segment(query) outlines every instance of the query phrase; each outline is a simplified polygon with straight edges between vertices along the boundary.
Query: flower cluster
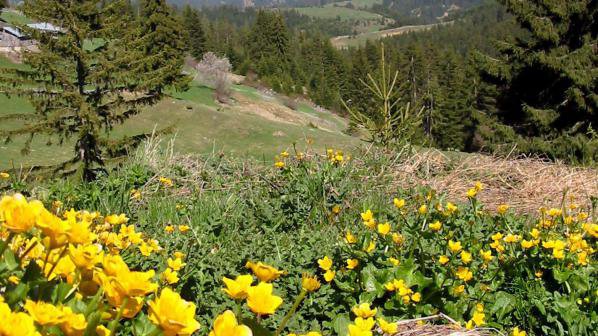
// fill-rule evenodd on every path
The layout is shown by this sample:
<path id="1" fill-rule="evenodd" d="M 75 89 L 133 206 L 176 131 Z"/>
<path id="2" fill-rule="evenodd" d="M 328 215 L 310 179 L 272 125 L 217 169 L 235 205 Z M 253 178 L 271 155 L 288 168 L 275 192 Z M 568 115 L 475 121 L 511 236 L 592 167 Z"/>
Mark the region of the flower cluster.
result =
<path id="1" fill-rule="evenodd" d="M 182 299 L 179 294 L 167 287 L 160 289 L 159 278 L 154 270 L 140 271 L 131 269 L 122 256 L 137 250 L 145 256 L 162 251 L 158 241 L 145 236 L 128 223 L 129 219 L 124 214 L 103 216 L 96 212 L 78 211 L 61 211 L 61 202 L 55 202 L 50 212 L 41 202 L 28 200 L 20 194 L 3 197 L 0 201 L 0 235 L 2 239 L 0 263 L 3 267 L 0 273 L 0 281 L 7 284 L 0 291 L 8 301 L 0 303 L 0 316 L 2 321 L 15 321 L 0 326 L 0 335 L 34 335 L 47 334 L 50 329 L 53 335 L 82 335 L 86 332 L 101 335 L 111 335 L 124 326 L 124 320 L 133 320 L 139 324 L 147 323 L 148 328 L 169 335 L 189 335 L 199 328 L 199 324 L 195 319 L 195 305 Z M 174 258 L 168 258 L 168 266 L 161 275 L 168 285 L 176 282 L 176 274 L 184 265 L 182 254 L 178 253 Z"/>

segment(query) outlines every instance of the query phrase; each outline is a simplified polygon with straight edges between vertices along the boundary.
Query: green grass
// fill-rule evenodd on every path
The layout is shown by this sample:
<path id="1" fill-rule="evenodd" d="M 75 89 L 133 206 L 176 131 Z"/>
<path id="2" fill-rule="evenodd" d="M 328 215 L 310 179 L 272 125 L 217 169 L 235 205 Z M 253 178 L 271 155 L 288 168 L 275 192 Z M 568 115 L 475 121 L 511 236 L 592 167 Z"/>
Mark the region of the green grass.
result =
<path id="1" fill-rule="evenodd" d="M 344 148 L 349 148 L 359 143 L 357 139 L 341 133 L 346 127 L 346 120 L 330 113 L 316 111 L 307 104 L 300 104 L 297 113 L 315 117 L 326 122 L 329 131 L 314 128 L 304 125 L 286 123 L 269 120 L 255 114 L 241 111 L 239 105 L 221 106 L 215 103 L 213 90 L 193 82 L 186 92 L 174 92 L 157 105 L 146 109 L 123 124 L 115 127 L 112 137 L 116 138 L 126 135 L 151 132 L 154 128 L 160 129 L 171 126 L 175 129 L 174 133 L 166 137 L 166 140 L 175 139 L 175 150 L 185 153 L 208 153 L 216 150 L 247 157 L 271 159 L 282 147 L 297 142 L 300 146 L 305 144 L 307 139 L 311 139 L 315 148 L 321 149 L 334 146 Z M 36 136 L 31 143 L 31 154 L 24 156 L 21 153 L 26 141 L 25 137 L 16 137 L 9 143 L 0 142 L 0 169 L 36 165 L 49 165 L 59 163 L 71 157 L 74 142 L 68 140 L 61 146 L 57 145 L 58 139 L 45 136 Z M 0 95 L 0 116 L 18 113 L 32 113 L 34 109 L 29 102 L 22 98 Z M 254 103 L 266 102 L 276 104 L 277 98 L 267 99 L 255 88 L 242 85 L 233 85 L 233 92 L 244 96 Z M 19 121 L 4 121 L 2 129 L 13 129 L 23 124 Z M 0 56 L 0 67 L 21 67 Z M 47 147 L 48 142 L 53 144 Z"/>
<path id="2" fill-rule="evenodd" d="M 2 18 L 2 19 L 10 24 L 17 25 L 23 25 L 28 24 L 34 22 L 22 14 L 21 14 L 14 11 L 6 10 L 0 14 L 0 18 Z"/>
<path id="3" fill-rule="evenodd" d="M 351 1 L 346 1 L 330 3 L 325 6 L 328 7 L 334 7 L 335 3 L 338 6 L 346 6 L 346 4 L 350 3 L 352 4 L 354 8 L 364 9 L 366 8 L 370 8 L 375 5 L 377 4 L 381 4 L 384 2 L 381 0 L 349 0 Z"/>
<path id="4" fill-rule="evenodd" d="M 299 13 L 310 16 L 325 19 L 334 19 L 339 18 L 342 20 L 377 20 L 383 17 L 381 15 L 361 10 L 345 8 L 346 7 L 330 7 L 309 7 L 295 8 Z"/>

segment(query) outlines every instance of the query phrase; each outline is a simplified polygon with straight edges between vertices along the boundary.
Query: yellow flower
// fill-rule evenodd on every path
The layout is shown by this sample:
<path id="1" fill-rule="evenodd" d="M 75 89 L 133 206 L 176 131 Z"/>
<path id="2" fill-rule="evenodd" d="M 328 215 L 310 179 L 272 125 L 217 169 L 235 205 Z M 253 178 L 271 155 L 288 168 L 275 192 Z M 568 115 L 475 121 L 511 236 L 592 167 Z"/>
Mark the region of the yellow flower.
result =
<path id="1" fill-rule="evenodd" d="M 442 227 L 442 223 L 441 222 L 437 220 L 429 225 L 429 228 L 433 231 L 440 231 Z"/>
<path id="2" fill-rule="evenodd" d="M 29 231 L 36 223 L 36 218 L 43 208 L 43 205 L 37 201 L 28 202 L 24 196 L 20 194 L 16 194 L 13 196 L 4 196 L 0 201 L 0 221 L 2 221 L 2 227 L 12 232 L 17 234 Z"/>
<path id="3" fill-rule="evenodd" d="M 475 198 L 478 192 L 475 188 L 471 188 L 467 191 L 466 196 L 469 198 Z"/>
<path id="4" fill-rule="evenodd" d="M 400 209 L 404 207 L 405 205 L 405 200 L 403 199 L 394 198 L 393 201 L 394 206 L 398 209 Z"/>
<path id="5" fill-rule="evenodd" d="M 101 252 L 99 246 L 95 245 L 81 245 L 77 246 L 69 245 L 69 255 L 72 261 L 78 269 L 83 269 L 88 270 L 92 269 L 95 265 L 101 262 L 103 258 L 103 252 Z"/>
<path id="6" fill-rule="evenodd" d="M 371 210 L 369 209 L 365 211 L 367 212 L 361 213 L 361 217 L 363 221 L 364 225 L 371 229 L 375 229 L 376 227 L 376 222 L 373 214 Z"/>
<path id="7" fill-rule="evenodd" d="M 172 225 L 166 225 L 164 229 L 166 233 L 173 233 L 175 231 L 175 227 Z"/>
<path id="8" fill-rule="evenodd" d="M 480 254 L 485 263 L 492 261 L 493 257 L 492 255 L 492 251 L 490 250 L 486 251 L 482 249 L 480 250 Z"/>
<path id="9" fill-rule="evenodd" d="M 479 192 L 480 191 L 483 189 L 483 186 L 481 182 L 477 181 L 476 181 L 474 185 L 474 189 Z"/>
<path id="10" fill-rule="evenodd" d="M 4 303 L 0 303 L 0 321 L 3 321 L 0 325 L 0 335 L 7 336 L 40 336 L 40 334 L 37 330 L 32 317 L 25 313 L 20 312 L 18 313 L 12 313 L 8 305 Z"/>
<path id="11" fill-rule="evenodd" d="M 112 225 L 118 225 L 123 224 L 128 222 L 129 218 L 127 218 L 125 214 L 116 215 L 114 214 L 105 217 L 105 222 L 106 222 Z"/>
<path id="12" fill-rule="evenodd" d="M 184 233 L 190 230 L 190 227 L 187 225 L 179 225 L 178 228 L 181 233 Z"/>
<path id="13" fill-rule="evenodd" d="M 519 241 L 520 237 L 518 235 L 508 234 L 504 239 L 505 242 L 508 243 L 514 243 L 518 241 Z"/>
<path id="14" fill-rule="evenodd" d="M 287 158 L 289 155 L 290 154 L 286 151 L 284 151 L 280 153 L 280 156 L 284 158 Z"/>
<path id="15" fill-rule="evenodd" d="M 491 236 L 491 239 L 494 241 L 498 241 L 502 239 L 503 237 L 502 233 L 499 232 Z"/>
<path id="16" fill-rule="evenodd" d="M 458 207 L 452 203 L 451 202 L 447 202 L 446 207 L 447 214 L 450 214 L 448 215 L 455 213 L 458 209 Z"/>
<path id="17" fill-rule="evenodd" d="M 384 318 L 378 318 L 377 320 L 379 326 L 383 333 L 387 334 L 392 335 L 396 334 L 398 330 L 398 325 L 395 321 L 395 323 L 391 323 L 387 322 Z"/>
<path id="18" fill-rule="evenodd" d="M 514 336 L 527 336 L 526 331 L 520 330 L 519 327 L 515 327 L 512 331 L 511 335 Z"/>
<path id="19" fill-rule="evenodd" d="M 253 281 L 253 277 L 250 275 L 240 275 L 235 278 L 235 280 L 225 277 L 223 277 L 223 281 L 227 288 L 222 290 L 233 299 L 245 299 L 247 296 L 247 290 L 251 285 Z"/>
<path id="20" fill-rule="evenodd" d="M 557 217 L 562 215 L 562 209 L 561 209 L 552 208 L 548 210 L 547 214 L 552 217 Z"/>
<path id="21" fill-rule="evenodd" d="M 161 275 L 162 280 L 169 284 L 170 285 L 178 283 L 179 281 L 178 273 L 170 268 L 166 268 L 164 272 Z"/>
<path id="22" fill-rule="evenodd" d="M 455 253 L 459 252 L 462 248 L 461 242 L 458 241 L 456 242 L 452 240 L 449 240 L 448 245 L 450 251 L 454 253 Z"/>
<path id="23" fill-rule="evenodd" d="M 285 163 L 282 161 L 276 161 L 274 165 L 277 168 L 281 169 L 285 167 Z"/>
<path id="24" fill-rule="evenodd" d="M 472 261 L 472 257 L 471 253 L 470 253 L 466 251 L 462 251 L 460 255 L 461 259 L 464 264 L 468 264 Z"/>
<path id="25" fill-rule="evenodd" d="M 356 268 L 359 265 L 359 261 L 356 259 L 347 259 L 347 268 L 351 270 Z"/>
<path id="26" fill-rule="evenodd" d="M 0 179 L 8 179 L 10 178 L 10 174 L 9 174 L 5 172 L 0 172 Z"/>
<path id="27" fill-rule="evenodd" d="M 228 310 L 222 314 L 217 317 L 214 322 L 213 330 L 209 334 L 209 336 L 252 336 L 252 332 L 250 328 L 244 325 L 238 324 L 236 317 L 232 311 Z"/>
<path id="28" fill-rule="evenodd" d="M 171 259 L 173 258 L 168 258 L 167 261 L 168 267 L 172 268 L 175 271 L 180 271 L 186 264 L 179 258 Z"/>
<path id="29" fill-rule="evenodd" d="M 370 304 L 368 303 L 362 303 L 352 308 L 352 312 L 358 317 L 359 317 L 366 319 L 375 316 L 377 312 L 377 309 L 371 309 Z"/>
<path id="30" fill-rule="evenodd" d="M 541 278 L 543 275 L 543 271 L 540 270 L 535 272 L 535 276 L 538 278 Z"/>
<path id="31" fill-rule="evenodd" d="M 456 286 L 453 290 L 454 295 L 459 295 L 464 292 L 465 288 L 465 286 L 463 285 L 458 285 L 460 286 Z"/>
<path id="32" fill-rule="evenodd" d="M 255 314 L 262 315 L 268 315 L 273 314 L 276 310 L 283 302 L 282 298 L 272 294 L 273 289 L 273 285 L 269 283 L 264 282 L 260 282 L 257 286 L 253 286 L 248 289 L 247 305 Z"/>
<path id="33" fill-rule="evenodd" d="M 398 259 L 391 257 L 388 259 L 393 266 L 397 266 L 401 263 L 400 262 Z"/>
<path id="34" fill-rule="evenodd" d="M 530 234 L 534 239 L 538 239 L 540 235 L 540 231 L 536 228 L 534 228 L 530 233 Z"/>
<path id="35" fill-rule="evenodd" d="M 273 267 L 269 265 L 259 262 L 257 264 L 250 261 L 246 262 L 246 267 L 252 270 L 253 273 L 257 276 L 260 281 L 269 282 L 273 281 L 277 279 L 286 272 L 280 271 Z"/>
<path id="36" fill-rule="evenodd" d="M 317 279 L 315 276 L 310 276 L 309 274 L 305 273 L 304 272 L 302 279 L 302 289 L 308 292 L 314 292 L 318 290 L 321 286 L 321 284 Z"/>
<path id="37" fill-rule="evenodd" d="M 79 336 L 83 334 L 87 326 L 87 322 L 84 315 L 73 312 L 70 307 L 63 307 L 62 310 L 63 317 L 62 318 L 62 323 L 59 325 L 64 334 L 68 336 Z"/>
<path id="38" fill-rule="evenodd" d="M 456 274 L 458 278 L 466 282 L 467 282 L 473 278 L 473 274 L 467 267 L 463 267 L 459 266 L 457 271 Z"/>
<path id="39" fill-rule="evenodd" d="M 135 200 L 140 200 L 142 197 L 141 191 L 140 191 L 136 189 L 132 189 L 130 192 L 131 198 Z"/>
<path id="40" fill-rule="evenodd" d="M 24 308 L 35 321 L 42 326 L 52 326 L 60 324 L 62 322 L 63 316 L 61 309 L 49 303 L 41 302 L 34 302 L 30 300 L 27 300 L 24 306 Z"/>
<path id="41" fill-rule="evenodd" d="M 418 209 L 418 213 L 422 215 L 423 215 L 427 213 L 427 207 L 424 203 L 424 205 L 421 205 Z"/>
<path id="42" fill-rule="evenodd" d="M 321 269 L 325 271 L 327 271 L 331 269 L 333 262 L 328 256 L 326 256 L 322 259 L 318 259 L 318 264 Z"/>
<path id="43" fill-rule="evenodd" d="M 441 255 L 438 260 L 441 265 L 444 265 L 449 262 L 449 258 L 447 256 L 443 255 Z"/>
<path id="44" fill-rule="evenodd" d="M 177 251 L 173 253 L 173 256 L 178 259 L 184 259 L 185 255 L 185 254 L 179 251 Z"/>
<path id="45" fill-rule="evenodd" d="M 477 311 L 473 313 L 472 320 L 475 324 L 477 326 L 483 326 L 485 323 L 485 315 L 483 312 Z"/>
<path id="46" fill-rule="evenodd" d="M 357 238 L 350 232 L 348 230 L 345 235 L 345 239 L 348 244 L 353 244 L 357 242 Z"/>
<path id="47" fill-rule="evenodd" d="M 68 233 L 71 228 L 67 221 L 64 221 L 44 209 L 40 214 L 38 218 L 37 225 L 45 236 L 42 240 L 44 246 L 49 249 L 53 249 L 64 246 L 68 241 Z"/>
<path id="48" fill-rule="evenodd" d="M 333 206 L 331 211 L 332 211 L 333 214 L 338 215 L 341 211 L 341 206 L 337 204 Z"/>
<path id="49" fill-rule="evenodd" d="M 523 239 L 520 244 L 521 244 L 522 248 L 526 249 L 533 248 L 531 247 L 535 246 L 535 242 L 530 240 L 530 241 Z"/>
<path id="50" fill-rule="evenodd" d="M 371 241 L 367 247 L 365 248 L 365 252 L 370 253 L 374 250 L 376 246 L 375 242 Z"/>
<path id="51" fill-rule="evenodd" d="M 397 233 L 393 233 L 392 236 L 393 242 L 398 245 L 400 245 L 404 242 L 404 238 L 401 234 Z"/>
<path id="52" fill-rule="evenodd" d="M 358 316 L 353 323 L 348 325 L 349 336 L 372 336 L 372 331 L 371 331 L 375 324 L 375 322 L 373 318 L 364 319 Z"/>
<path id="53" fill-rule="evenodd" d="M 582 251 L 577 254 L 578 259 L 577 260 L 578 264 L 583 265 L 588 265 L 588 254 L 586 251 Z"/>
<path id="54" fill-rule="evenodd" d="M 378 231 L 382 236 L 386 235 L 390 232 L 391 228 L 391 227 L 390 223 L 386 222 L 386 223 L 378 225 Z"/>
<path id="55" fill-rule="evenodd" d="M 91 232 L 89 228 L 91 224 L 91 222 L 85 220 L 79 221 L 71 220 L 67 220 L 69 224 L 69 230 L 67 233 L 68 239 L 71 244 L 81 244 L 86 245 L 91 243 L 97 239 L 97 235 Z"/>
<path id="56" fill-rule="evenodd" d="M 324 275 L 324 277 L 325 281 L 329 283 L 330 282 L 334 279 L 336 272 L 332 270 L 327 270 Z"/>
<path id="57" fill-rule="evenodd" d="M 502 204 L 497 207 L 497 212 L 502 215 L 503 215 L 508 211 L 509 207 L 510 206 L 506 204 Z"/>
<path id="58" fill-rule="evenodd" d="M 95 330 L 98 336 L 111 336 L 111 333 L 109 329 L 102 325 L 98 325 Z"/>
<path id="59" fill-rule="evenodd" d="M 150 321 L 161 328 L 165 336 L 186 335 L 190 335 L 198 329 L 200 325 L 195 319 L 195 305 L 182 299 L 179 294 L 167 287 L 163 289 L 159 297 L 148 303 L 149 307 L 149 317 Z"/>
<path id="60" fill-rule="evenodd" d="M 159 177 L 159 181 L 163 186 L 167 187 L 171 187 L 173 186 L 173 182 L 172 179 L 165 177 Z"/>
<path id="61" fill-rule="evenodd" d="M 151 280 L 155 274 L 154 269 L 146 272 L 122 272 L 118 273 L 111 279 L 111 283 L 122 296 L 131 297 L 143 296 L 156 290 L 158 286 L 156 283 L 151 282 Z"/>
<path id="62" fill-rule="evenodd" d="M 415 302 L 420 302 L 421 300 L 421 293 L 417 292 L 419 293 L 413 293 L 415 294 L 411 295 L 411 300 Z"/>

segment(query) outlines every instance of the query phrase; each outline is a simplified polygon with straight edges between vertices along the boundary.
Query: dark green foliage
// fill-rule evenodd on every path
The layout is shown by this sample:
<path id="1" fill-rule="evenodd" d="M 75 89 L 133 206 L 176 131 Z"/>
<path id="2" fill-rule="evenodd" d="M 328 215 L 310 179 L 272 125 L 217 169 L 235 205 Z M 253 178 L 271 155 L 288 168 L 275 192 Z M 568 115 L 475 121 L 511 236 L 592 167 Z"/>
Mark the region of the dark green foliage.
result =
<path id="1" fill-rule="evenodd" d="M 183 17 L 184 27 L 188 35 L 187 38 L 187 44 L 190 54 L 197 59 L 200 59 L 207 50 L 207 38 L 202 18 L 199 11 L 189 6 L 186 6 L 183 11 Z"/>
<path id="2" fill-rule="evenodd" d="M 527 143 L 533 152 L 546 153 L 552 157 L 562 157 L 592 160 L 598 160 L 598 148 L 580 146 L 587 135 L 598 122 L 598 100 L 596 74 L 598 59 L 596 52 L 598 25 L 598 2 L 588 0 L 562 1 L 531 0 L 523 1 L 502 0 L 507 9 L 530 34 L 526 38 L 515 41 L 506 41 L 500 44 L 500 59 L 488 57 L 483 60 L 485 76 L 490 82 L 497 85 L 498 93 L 496 97 L 500 120 L 514 129 Z M 572 138 L 581 139 L 579 145 Z"/>
<path id="3" fill-rule="evenodd" d="M 89 180 L 93 178 L 97 169 L 102 169 L 107 159 L 123 155 L 125 150 L 142 139 L 144 135 L 134 135 L 118 140 L 109 138 L 113 124 L 122 122 L 140 111 L 140 107 L 157 102 L 161 97 L 165 86 L 179 83 L 182 61 L 179 49 L 173 46 L 180 39 L 174 27 L 168 25 L 172 22 L 160 6 L 155 7 L 156 12 L 145 16 L 146 22 L 137 23 L 124 1 L 87 0 L 83 1 L 33 0 L 24 2 L 23 11 L 26 16 L 36 21 L 49 23 L 60 28 L 62 32 L 52 33 L 21 27 L 25 32 L 39 42 L 39 52 L 31 52 L 24 55 L 25 70 L 3 69 L 0 83 L 5 94 L 25 97 L 35 106 L 35 114 L 9 114 L 5 119 L 24 119 L 24 125 L 18 128 L 0 129 L 0 135 L 9 140 L 16 136 L 28 136 L 30 141 L 34 136 L 47 135 L 50 141 L 76 139 L 73 159 L 53 168 L 56 172 L 69 173 L 80 170 L 82 177 Z"/>

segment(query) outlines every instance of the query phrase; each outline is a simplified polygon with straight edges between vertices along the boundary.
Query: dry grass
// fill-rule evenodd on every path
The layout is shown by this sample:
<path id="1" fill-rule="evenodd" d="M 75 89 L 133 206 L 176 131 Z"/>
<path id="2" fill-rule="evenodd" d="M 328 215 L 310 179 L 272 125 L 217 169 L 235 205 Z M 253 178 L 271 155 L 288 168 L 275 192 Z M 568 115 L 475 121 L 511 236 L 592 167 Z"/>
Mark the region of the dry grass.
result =
<path id="1" fill-rule="evenodd" d="M 576 203 L 590 210 L 592 198 L 598 197 L 598 170 L 590 168 L 574 167 L 560 163 L 550 162 L 536 158 L 523 157 L 515 158 L 502 158 L 478 154 L 456 154 L 452 157 L 436 150 L 428 150 L 410 156 L 397 162 L 391 169 L 395 186 L 400 187 L 413 187 L 419 185 L 426 185 L 440 192 L 447 193 L 451 200 L 465 200 L 465 194 L 475 180 L 482 182 L 486 188 L 479 194 L 479 199 L 490 209 L 494 209 L 501 204 L 509 204 L 514 211 L 521 213 L 535 213 L 540 206 L 560 206 L 560 204 L 554 204 L 555 200 L 562 200 L 564 196 L 575 197 Z"/>
<path id="2" fill-rule="evenodd" d="M 399 321 L 398 324 L 398 332 L 391 336 L 495 336 L 504 335 L 497 330 L 490 328 L 479 328 L 471 330 L 468 330 L 462 327 L 455 321 L 446 315 L 442 314 L 414 319 Z"/>

